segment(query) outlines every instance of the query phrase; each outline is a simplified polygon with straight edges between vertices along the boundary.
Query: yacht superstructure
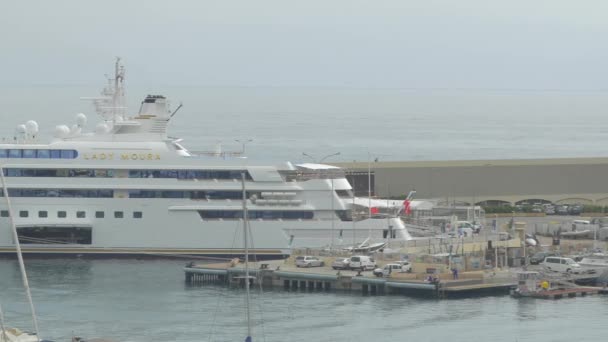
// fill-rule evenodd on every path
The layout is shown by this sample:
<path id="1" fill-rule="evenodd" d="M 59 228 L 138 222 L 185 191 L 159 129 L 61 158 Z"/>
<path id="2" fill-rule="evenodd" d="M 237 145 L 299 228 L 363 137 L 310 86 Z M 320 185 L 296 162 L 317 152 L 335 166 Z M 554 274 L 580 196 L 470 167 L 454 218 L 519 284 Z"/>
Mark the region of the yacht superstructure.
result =
<path id="1" fill-rule="evenodd" d="M 99 98 L 92 99 L 102 120 L 91 133 L 85 133 L 87 117 L 79 113 L 74 126 L 57 126 L 52 141 L 46 145 L 38 141 L 36 122 L 30 121 L 19 127 L 13 142 L 0 144 L 0 167 L 4 176 L 0 193 L 11 198 L 13 211 L 9 212 L 5 199 L 0 200 L 0 254 L 15 253 L 15 247 L 9 224 L 9 215 L 14 218 L 24 253 L 101 255 L 166 254 L 184 254 L 218 256 L 242 255 L 243 238 L 241 233 L 242 207 L 241 177 L 245 176 L 248 214 L 252 233 L 252 248 L 259 257 L 274 257 L 288 255 L 291 247 L 312 247 L 350 245 L 366 240 L 408 240 L 410 236 L 399 218 L 377 219 L 353 215 L 352 189 L 341 169 L 329 165 L 284 163 L 276 166 L 258 165 L 240 155 L 227 158 L 191 153 L 180 144 L 180 140 L 167 136 L 167 127 L 173 115 L 164 96 L 150 95 L 144 99 L 137 115 L 127 118 L 123 91 L 124 71 L 117 59 L 115 75 Z"/>

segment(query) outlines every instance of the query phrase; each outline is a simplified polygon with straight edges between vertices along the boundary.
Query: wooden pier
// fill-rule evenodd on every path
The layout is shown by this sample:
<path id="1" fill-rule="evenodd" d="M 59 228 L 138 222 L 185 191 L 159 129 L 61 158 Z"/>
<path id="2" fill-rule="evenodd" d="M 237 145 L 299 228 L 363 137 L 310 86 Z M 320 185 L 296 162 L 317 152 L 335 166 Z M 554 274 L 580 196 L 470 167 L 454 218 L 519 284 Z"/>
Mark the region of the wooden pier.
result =
<path id="1" fill-rule="evenodd" d="M 287 264 L 283 261 L 271 261 L 255 269 L 250 269 L 251 283 L 265 287 L 273 287 L 291 290 L 326 291 L 332 290 L 359 293 L 366 295 L 400 294 L 439 298 L 443 299 L 455 296 L 489 294 L 507 294 L 516 284 L 512 281 L 492 281 L 486 280 L 481 277 L 465 279 L 448 279 L 431 282 L 423 280 L 424 275 L 400 273 L 390 277 L 375 277 L 371 271 L 365 272 L 342 270 L 338 271 L 325 267 L 321 267 L 302 269 Z M 231 265 L 230 263 L 196 264 L 191 263 L 184 268 L 186 282 L 193 285 L 202 284 L 221 284 L 231 286 L 242 286 L 244 281 L 244 268 L 240 265 Z"/>
<path id="2" fill-rule="evenodd" d="M 606 294 L 606 290 L 601 288 L 595 287 L 578 287 L 574 288 L 570 288 L 556 289 L 541 291 L 532 293 L 520 297 L 525 297 L 545 299 L 557 299 L 579 297 L 584 297 L 589 295 L 593 295 L 601 293 Z"/>

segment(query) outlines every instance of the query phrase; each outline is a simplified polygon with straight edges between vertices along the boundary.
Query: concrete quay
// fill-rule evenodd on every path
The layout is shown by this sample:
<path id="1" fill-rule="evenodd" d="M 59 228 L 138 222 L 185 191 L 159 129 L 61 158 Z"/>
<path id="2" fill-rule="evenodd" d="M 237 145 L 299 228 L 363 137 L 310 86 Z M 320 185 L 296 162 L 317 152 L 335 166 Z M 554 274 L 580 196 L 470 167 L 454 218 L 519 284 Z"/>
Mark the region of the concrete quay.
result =
<path id="1" fill-rule="evenodd" d="M 463 272 L 459 275 L 459 279 L 453 279 L 451 274 L 435 274 L 439 281 L 431 282 L 425 280 L 426 274 L 418 273 L 395 273 L 387 277 L 375 277 L 371 271 L 364 272 L 345 270 L 336 271 L 328 267 L 297 268 L 287 260 L 283 260 L 258 263 L 258 267 L 250 267 L 250 282 L 254 286 L 315 291 L 342 291 L 372 295 L 398 294 L 442 299 L 465 295 L 500 294 L 508 295 L 510 290 L 516 285 L 507 272 L 501 273 L 502 277 L 490 272 Z M 225 263 L 191 263 L 184 268 L 186 283 L 193 285 L 204 284 L 220 284 L 230 286 L 243 286 L 245 279 L 245 270 L 243 264 Z"/>

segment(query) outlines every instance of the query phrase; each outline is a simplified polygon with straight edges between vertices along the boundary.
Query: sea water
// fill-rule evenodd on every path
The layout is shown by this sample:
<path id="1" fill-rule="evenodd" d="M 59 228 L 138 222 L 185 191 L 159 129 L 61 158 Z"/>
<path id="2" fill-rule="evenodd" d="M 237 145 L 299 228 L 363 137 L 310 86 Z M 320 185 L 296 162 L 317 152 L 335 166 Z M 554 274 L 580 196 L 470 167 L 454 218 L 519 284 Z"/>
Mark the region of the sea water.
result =
<path id="1" fill-rule="evenodd" d="M 506 296 L 491 296 L 441 300 L 408 297 L 403 295 L 363 296 L 359 293 L 319 292 L 275 290 L 262 293 L 253 288 L 252 308 L 254 341 L 362 341 L 520 341 L 570 341 L 574 338 L 580 341 L 603 341 L 606 337 L 605 321 L 608 317 L 608 296 L 595 296 L 556 300 L 515 299 Z M 107 337 L 122 341 L 244 341 L 246 331 L 244 290 L 215 285 L 189 286 L 185 284 L 183 269 L 185 261 L 167 260 L 99 260 L 56 259 L 52 260 L 27 260 L 27 267 L 42 336 L 60 341 L 68 341 L 72 333 L 88 337 Z M 13 260 L 0 260 L 0 296 L 8 325 L 31 328 L 32 324 L 17 262 Z"/>
<path id="2" fill-rule="evenodd" d="M 182 138 L 184 147 L 197 151 L 241 151 L 244 145 L 234 140 L 248 141 L 243 148 L 251 161 L 278 162 L 286 161 L 301 162 L 317 161 L 328 155 L 340 152 L 338 156 L 328 158 L 326 162 L 341 162 L 377 160 L 384 161 L 423 160 L 547 158 L 608 156 L 604 143 L 608 136 L 608 92 L 574 92 L 552 91 L 366 89 L 320 88 L 226 88 L 182 87 L 127 87 L 128 113 L 136 114 L 145 94 L 162 94 L 168 97 L 174 109 L 183 104 L 170 123 L 169 135 Z M 89 121 L 84 131 L 93 131 L 99 119 L 88 101 L 79 100 L 81 96 L 94 96 L 98 94 L 98 87 L 63 86 L 59 87 L 0 87 L 0 137 L 9 141 L 14 137 L 16 126 L 32 118 L 39 123 L 41 142 L 51 137 L 56 125 L 65 124 L 72 127 L 76 113 L 86 113 Z M 313 157 L 304 157 L 303 152 Z"/>
<path id="3" fill-rule="evenodd" d="M 329 154 L 341 152 L 327 161 L 479 159 L 580 157 L 606 157 L 608 96 L 606 92 L 427 90 L 388 89 L 226 88 L 133 87 L 128 92 L 130 112 L 137 112 L 139 102 L 147 94 L 165 94 L 173 101 L 173 109 L 181 101 L 185 105 L 175 116 L 170 126 L 170 135 L 185 138 L 183 145 L 193 150 L 239 150 L 244 147 L 234 140 L 254 140 L 245 145 L 248 159 L 269 162 L 318 160 Z M 359 294 L 325 293 L 275 290 L 254 295 L 254 341 L 392 341 L 396 340 L 441 341 L 600 341 L 606 338 L 605 322 L 608 317 L 608 297 L 598 296 L 553 301 L 524 299 L 516 300 L 506 296 L 476 297 L 441 301 L 400 296 L 363 296 Z M 74 334 L 89 337 L 108 337 L 123 341 L 243 341 L 246 333 L 244 291 L 217 286 L 186 286 L 182 267 L 186 260 L 125 260 L 33 259 L 26 262 L 42 337 L 66 342 Z M 41 141 L 51 137 L 55 124 L 73 125 L 75 113 L 84 112 L 89 116 L 88 131 L 92 130 L 97 120 L 90 105 L 77 98 L 97 94 L 97 87 L 0 87 L 0 137 L 11 142 L 17 125 L 31 119 L 39 121 Z M 31 319 L 16 260 L 0 260 L 0 298 L 8 325 L 31 329 Z"/>

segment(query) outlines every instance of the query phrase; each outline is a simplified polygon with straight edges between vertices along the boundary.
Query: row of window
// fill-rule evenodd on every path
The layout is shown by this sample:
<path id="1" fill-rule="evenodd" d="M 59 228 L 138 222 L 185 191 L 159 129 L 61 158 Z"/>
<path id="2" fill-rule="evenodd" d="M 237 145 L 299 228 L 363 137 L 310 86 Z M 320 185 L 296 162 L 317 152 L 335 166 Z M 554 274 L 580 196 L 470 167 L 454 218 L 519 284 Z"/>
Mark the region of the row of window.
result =
<path id="1" fill-rule="evenodd" d="M 75 211 L 75 218 L 87 218 L 87 212 L 85 211 Z M 49 218 L 49 211 L 42 210 L 38 212 L 38 218 Z M 67 218 L 67 211 L 56 211 L 56 218 Z M 143 218 L 143 212 L 139 211 L 132 212 L 132 218 L 139 219 Z M 25 218 L 29 217 L 29 211 L 25 210 L 22 210 L 18 212 L 20 218 Z M 95 211 L 95 218 L 105 218 L 105 211 Z M 124 211 L 114 211 L 114 218 L 124 218 Z M 9 217 L 9 213 L 8 210 L 0 210 L 0 217 Z"/>
<path id="2" fill-rule="evenodd" d="M 4 175 L 8 177 L 89 177 L 106 178 L 114 176 L 114 170 L 94 169 L 41 169 L 19 168 L 4 168 Z"/>
<path id="3" fill-rule="evenodd" d="M 229 199 L 238 200 L 242 199 L 242 191 L 216 191 L 212 190 L 202 191 L 159 190 L 129 190 L 129 198 L 168 198 L 195 199 L 218 200 Z M 30 189 L 10 188 L 8 191 L 10 197 L 52 197 L 75 198 L 114 198 L 114 190 L 100 189 Z M 247 191 L 247 198 L 255 197 L 260 198 L 262 192 Z M 0 188 L 0 197 L 3 196 L 3 190 Z"/>
<path id="4" fill-rule="evenodd" d="M 314 218 L 314 213 L 311 211 L 291 211 L 269 210 L 251 210 L 247 211 L 249 219 L 280 220 L 293 220 L 302 219 L 309 220 Z M 242 219 L 243 215 L 243 210 L 199 210 L 199 215 L 204 219 L 225 219 L 229 220 Z"/>
<path id="5" fill-rule="evenodd" d="M 74 159 L 78 157 L 78 153 L 76 150 L 44 149 L 0 149 L 0 158 L 28 158 L 61 159 Z"/>
<path id="6" fill-rule="evenodd" d="M 336 194 L 341 198 L 349 198 L 349 199 L 353 197 L 353 192 L 350 190 L 335 190 Z"/>
<path id="7" fill-rule="evenodd" d="M 243 170 L 129 170 L 129 178 L 162 178 L 185 179 L 241 179 L 243 171 L 245 174 L 245 179 L 250 180 L 252 179 L 249 173 Z"/>
<path id="8" fill-rule="evenodd" d="M 242 199 L 243 194 L 242 191 L 216 191 L 212 190 L 202 191 L 188 191 L 166 190 L 129 190 L 129 198 L 175 198 L 198 199 L 216 200 L 229 199 L 238 200 Z M 261 198 L 261 192 L 257 192 L 247 191 L 246 196 L 250 198 L 255 195 L 257 198 Z"/>
<path id="9" fill-rule="evenodd" d="M 248 181 L 252 179 L 250 175 L 247 171 L 237 170 L 128 170 L 128 178 L 159 178 L 182 179 L 242 179 L 241 173 L 245 172 L 245 177 Z M 114 177 L 116 170 L 106 169 L 44 169 L 22 168 L 4 168 L 4 175 L 8 177 L 88 177 L 103 178 Z"/>
<path id="10" fill-rule="evenodd" d="M 26 189 L 10 188 L 8 191 L 10 197 L 55 197 L 78 198 L 114 198 L 114 190 L 98 189 Z M 3 196 L 3 190 L 0 189 L 0 196 Z"/>

